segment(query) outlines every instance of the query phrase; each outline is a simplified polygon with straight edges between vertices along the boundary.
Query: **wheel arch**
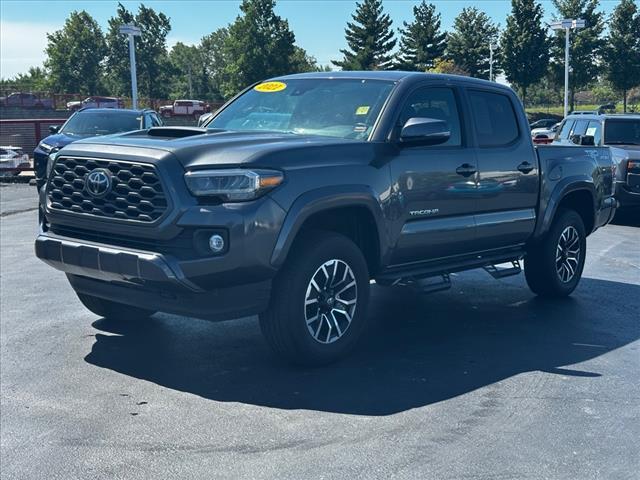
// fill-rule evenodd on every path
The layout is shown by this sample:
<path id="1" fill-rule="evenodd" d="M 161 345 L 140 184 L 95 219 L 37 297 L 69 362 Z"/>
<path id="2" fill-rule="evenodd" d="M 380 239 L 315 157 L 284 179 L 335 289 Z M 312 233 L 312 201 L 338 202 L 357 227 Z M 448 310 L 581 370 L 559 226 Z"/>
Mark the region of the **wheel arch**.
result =
<path id="1" fill-rule="evenodd" d="M 296 239 L 306 232 L 317 229 L 337 232 L 349 237 L 362 250 L 371 274 L 380 267 L 382 257 L 388 248 L 388 240 L 385 232 L 382 208 L 370 188 L 362 185 L 352 185 L 350 186 L 337 186 L 330 189 L 318 189 L 307 192 L 296 199 L 286 217 L 276 242 L 271 259 L 271 264 L 278 268 L 283 265 Z"/>
<path id="2" fill-rule="evenodd" d="M 546 234 L 549 230 L 560 209 L 565 208 L 569 208 L 577 212 L 581 217 L 583 221 L 587 235 L 593 232 L 596 222 L 596 215 L 597 211 L 596 200 L 596 194 L 593 182 L 586 179 L 580 179 L 578 180 L 569 178 L 564 182 L 558 184 L 551 194 L 546 204 L 546 209 L 543 205 L 544 210 L 541 221 L 536 228 L 535 239 L 539 239 Z"/>

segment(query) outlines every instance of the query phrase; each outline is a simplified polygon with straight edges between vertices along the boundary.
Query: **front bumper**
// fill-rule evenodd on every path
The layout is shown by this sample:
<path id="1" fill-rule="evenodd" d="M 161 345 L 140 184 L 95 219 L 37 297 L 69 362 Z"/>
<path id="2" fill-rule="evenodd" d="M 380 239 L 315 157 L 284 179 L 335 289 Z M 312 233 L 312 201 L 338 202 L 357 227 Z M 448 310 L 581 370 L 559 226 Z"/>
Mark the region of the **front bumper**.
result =
<path id="1" fill-rule="evenodd" d="M 49 233 L 41 233 L 35 241 L 36 256 L 53 267 L 66 273 L 73 288 L 78 292 L 146 309 L 215 320 L 222 320 L 260 313 L 267 308 L 271 289 L 271 279 L 220 288 L 205 289 L 188 279 L 177 261 L 163 254 L 121 248 L 60 237 Z"/>

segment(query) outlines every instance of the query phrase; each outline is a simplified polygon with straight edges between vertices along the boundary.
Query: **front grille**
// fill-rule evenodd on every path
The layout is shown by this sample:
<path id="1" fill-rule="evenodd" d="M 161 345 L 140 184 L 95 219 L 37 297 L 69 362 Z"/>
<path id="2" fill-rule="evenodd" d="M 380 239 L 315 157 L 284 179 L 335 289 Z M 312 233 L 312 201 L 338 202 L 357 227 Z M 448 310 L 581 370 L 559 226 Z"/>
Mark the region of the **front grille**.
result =
<path id="1" fill-rule="evenodd" d="M 153 165 L 141 163 L 133 163 L 109 160 L 61 157 L 55 161 L 48 191 L 49 208 L 53 210 L 64 211 L 122 220 L 127 220 L 147 223 L 156 221 L 165 213 L 168 204 L 157 171 Z M 111 175 L 111 189 L 107 194 L 99 198 L 89 193 L 86 188 L 86 177 L 95 169 L 106 169 Z"/>

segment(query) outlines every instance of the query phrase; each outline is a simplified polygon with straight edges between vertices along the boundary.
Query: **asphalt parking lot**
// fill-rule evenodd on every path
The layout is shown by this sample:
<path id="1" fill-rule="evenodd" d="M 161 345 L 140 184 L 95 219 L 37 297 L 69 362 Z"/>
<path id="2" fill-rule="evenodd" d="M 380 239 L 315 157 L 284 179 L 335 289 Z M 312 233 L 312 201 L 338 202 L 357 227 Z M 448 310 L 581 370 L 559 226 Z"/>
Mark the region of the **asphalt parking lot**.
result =
<path id="1" fill-rule="evenodd" d="M 539 300 L 527 289 L 523 275 L 496 281 L 482 271 L 454 275 L 452 290 L 422 297 L 409 291 L 374 287 L 370 309 L 371 329 L 355 355 L 339 364 L 315 370 L 294 369 L 274 360 L 262 339 L 255 317 L 218 323 L 160 314 L 150 320 L 124 325 L 111 324 L 84 309 L 62 275 L 33 257 L 33 239 L 38 228 L 34 186 L 1 185 L 1 260 L 0 384 L 1 396 L 1 474 L 3 479 L 167 479 L 171 478 L 340 479 L 404 478 L 469 479 L 638 479 L 640 466 L 640 232 L 634 215 L 589 237 L 585 275 L 573 297 L 560 301 Z"/>

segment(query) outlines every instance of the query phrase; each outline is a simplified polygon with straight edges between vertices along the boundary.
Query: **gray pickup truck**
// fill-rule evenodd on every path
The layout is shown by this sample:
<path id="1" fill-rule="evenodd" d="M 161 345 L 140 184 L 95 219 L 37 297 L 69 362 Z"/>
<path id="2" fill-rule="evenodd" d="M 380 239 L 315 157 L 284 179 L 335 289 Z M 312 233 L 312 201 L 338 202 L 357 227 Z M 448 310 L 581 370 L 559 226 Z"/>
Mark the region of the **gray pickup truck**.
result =
<path id="1" fill-rule="evenodd" d="M 569 295 L 579 283 L 585 259 L 587 236 L 611 220 L 617 205 L 612 192 L 614 167 L 609 148 L 597 147 L 532 146 L 526 115 L 516 94 L 505 86 L 469 77 L 397 72 L 332 72 L 284 76 L 251 86 L 222 107 L 203 128 L 161 128 L 78 141 L 60 150 L 49 162 L 46 186 L 40 189 L 41 231 L 34 246 L 38 257 L 64 273 L 84 305 L 99 316 L 128 321 L 160 311 L 217 320 L 258 314 L 263 334 L 274 351 L 291 362 L 316 365 L 331 362 L 349 352 L 365 331 L 371 279 L 384 286 L 408 286 L 425 292 L 449 287 L 450 273 L 482 267 L 496 278 L 519 273 L 523 259 L 527 283 L 536 294 L 554 297 Z"/>

